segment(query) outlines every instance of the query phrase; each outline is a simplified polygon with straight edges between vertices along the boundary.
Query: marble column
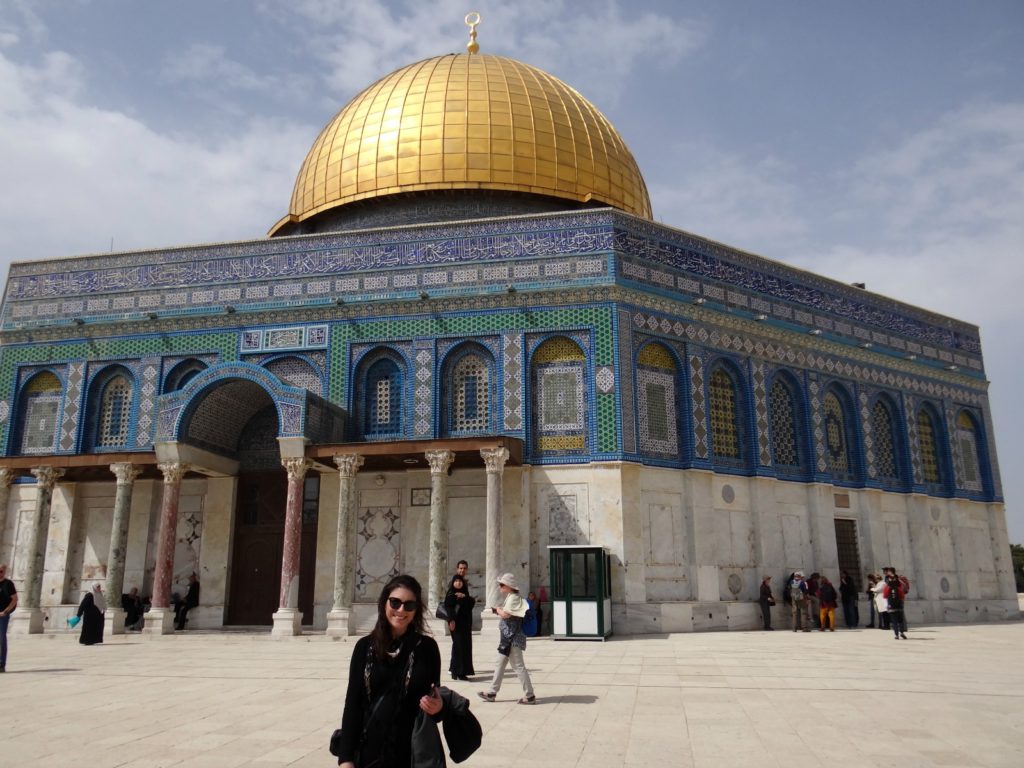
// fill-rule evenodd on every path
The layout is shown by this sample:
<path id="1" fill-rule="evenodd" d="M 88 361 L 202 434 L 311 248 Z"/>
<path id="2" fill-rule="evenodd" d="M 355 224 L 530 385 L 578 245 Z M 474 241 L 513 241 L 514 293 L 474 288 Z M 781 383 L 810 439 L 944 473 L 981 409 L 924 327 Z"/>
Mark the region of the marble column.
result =
<path id="1" fill-rule="evenodd" d="M 447 588 L 448 569 L 447 564 L 448 532 L 447 473 L 454 459 L 454 453 L 448 450 L 426 451 L 425 457 L 430 467 L 431 475 L 430 538 L 428 581 L 428 606 L 431 616 L 439 603 L 443 601 Z"/>
<path id="2" fill-rule="evenodd" d="M 499 605 L 500 600 L 500 591 L 496 582 L 504 568 L 501 551 L 502 519 L 503 470 L 509 456 L 508 449 L 502 448 L 482 449 L 480 453 L 485 463 L 487 483 L 486 494 L 485 573 L 486 585 L 485 589 L 486 599 L 485 612 L 488 607 Z"/>
<path id="3" fill-rule="evenodd" d="M 123 634 L 125 614 L 120 602 L 123 591 L 125 563 L 132 495 L 135 478 L 140 474 L 141 469 L 129 463 L 118 463 L 109 465 L 116 478 L 116 487 L 110 544 L 107 562 L 107 576 L 104 588 L 108 603 L 108 608 L 105 614 L 106 631 L 111 634 Z"/>
<path id="4" fill-rule="evenodd" d="M 332 457 L 339 471 L 338 510 L 333 608 L 327 615 L 327 636 L 347 636 L 355 633 L 355 623 L 352 608 L 354 593 L 356 514 L 357 507 L 355 485 L 355 478 L 364 461 L 362 455 L 346 454 Z"/>
<path id="5" fill-rule="evenodd" d="M 43 632 L 43 613 L 40 605 L 47 538 L 53 489 L 59 479 L 64 473 L 63 469 L 47 466 L 30 469 L 37 481 L 37 493 L 28 543 L 26 550 L 27 562 L 24 584 L 24 595 L 11 619 L 10 629 L 13 634 L 37 634 Z"/>
<path id="6" fill-rule="evenodd" d="M 181 481 L 189 469 L 187 464 L 179 462 L 165 462 L 158 465 L 164 477 L 162 501 L 157 539 L 157 548 L 151 610 L 146 615 L 144 633 L 151 635 L 160 635 L 174 633 L 174 613 L 170 606 L 170 596 L 172 584 Z"/>
<path id="7" fill-rule="evenodd" d="M 274 613 L 272 635 L 277 636 L 301 635 L 302 613 L 298 606 L 301 547 L 303 493 L 305 476 L 311 463 L 303 457 L 289 457 L 281 460 L 288 477 L 280 590 L 278 611 Z"/>
<path id="8" fill-rule="evenodd" d="M 0 468 L 0 546 L 2 546 L 3 535 L 6 527 L 10 490 L 11 484 L 15 476 L 13 471 L 7 468 Z M 12 541 L 12 549 L 14 543 Z"/>

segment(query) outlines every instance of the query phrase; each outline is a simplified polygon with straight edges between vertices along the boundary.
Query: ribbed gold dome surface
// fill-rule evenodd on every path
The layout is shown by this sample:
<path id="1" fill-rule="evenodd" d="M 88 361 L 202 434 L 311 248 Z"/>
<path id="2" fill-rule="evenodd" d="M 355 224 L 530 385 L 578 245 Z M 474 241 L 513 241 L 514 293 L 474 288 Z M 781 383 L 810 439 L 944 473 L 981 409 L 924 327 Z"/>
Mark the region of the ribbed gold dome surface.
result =
<path id="1" fill-rule="evenodd" d="M 583 202 L 596 201 L 651 219 L 649 195 L 635 160 L 616 130 L 590 102 L 562 81 L 538 69 L 508 58 L 490 55 L 453 54 L 432 58 L 403 67 L 367 88 L 339 112 L 323 130 L 306 157 L 296 181 L 288 215 L 270 231 L 347 203 L 401 193 L 429 190 L 487 189 L 531 193 Z"/>

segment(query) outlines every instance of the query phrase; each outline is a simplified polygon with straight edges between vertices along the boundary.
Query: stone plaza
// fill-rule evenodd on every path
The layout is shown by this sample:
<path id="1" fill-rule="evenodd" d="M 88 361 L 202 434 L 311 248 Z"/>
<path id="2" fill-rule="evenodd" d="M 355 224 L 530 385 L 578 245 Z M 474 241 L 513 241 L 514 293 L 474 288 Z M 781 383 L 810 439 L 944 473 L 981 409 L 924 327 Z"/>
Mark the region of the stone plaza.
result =
<path id="1" fill-rule="evenodd" d="M 911 626 L 910 640 L 894 642 L 891 633 L 865 629 L 832 633 L 728 632 L 613 637 L 605 643 L 531 640 L 526 656 L 539 698 L 537 707 L 517 706 L 518 681 L 508 676 L 496 704 L 475 701 L 490 671 L 491 647 L 484 638 L 475 640 L 476 680 L 452 684 L 455 690 L 474 699 L 472 709 L 484 728 L 484 744 L 465 766 L 683 766 L 901 766 L 1019 766 L 1024 764 L 1024 623 L 992 624 Z M 333 640 L 320 633 L 274 641 L 268 632 L 189 632 L 156 639 L 132 634 L 109 637 L 103 646 L 80 647 L 74 634 L 62 632 L 12 638 L 8 673 L 1 678 L 6 726 L 0 745 L 0 765 L 22 768 L 59 765 L 210 768 L 334 765 L 326 744 L 340 717 L 353 638 Z M 442 657 L 446 662 L 450 642 L 440 639 Z"/>

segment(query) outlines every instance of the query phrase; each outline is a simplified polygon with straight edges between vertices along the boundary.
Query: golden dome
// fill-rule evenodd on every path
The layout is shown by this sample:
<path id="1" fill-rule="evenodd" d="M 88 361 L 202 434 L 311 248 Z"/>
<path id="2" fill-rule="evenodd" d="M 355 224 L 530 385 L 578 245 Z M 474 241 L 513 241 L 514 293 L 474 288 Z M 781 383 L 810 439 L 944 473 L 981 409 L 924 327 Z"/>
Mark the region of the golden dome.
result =
<path id="1" fill-rule="evenodd" d="M 508 58 L 490 55 L 448 54 L 409 65 L 386 76 L 359 94 L 330 121 L 312 146 L 297 177 L 288 214 L 271 229 L 271 235 L 287 225 L 346 204 L 395 194 L 431 190 L 502 190 L 608 205 L 645 218 L 652 218 L 646 186 L 634 158 L 613 126 L 588 100 L 560 80 L 536 68 Z"/>

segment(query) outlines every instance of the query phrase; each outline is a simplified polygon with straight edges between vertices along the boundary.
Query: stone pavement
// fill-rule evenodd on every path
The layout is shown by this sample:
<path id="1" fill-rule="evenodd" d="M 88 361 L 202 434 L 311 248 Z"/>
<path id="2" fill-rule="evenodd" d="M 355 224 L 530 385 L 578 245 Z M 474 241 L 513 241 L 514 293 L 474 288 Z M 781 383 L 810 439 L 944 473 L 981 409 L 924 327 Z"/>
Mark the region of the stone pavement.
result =
<path id="1" fill-rule="evenodd" d="M 452 686 L 469 697 L 484 729 L 484 746 L 464 765 L 493 767 L 630 766 L 899 766 L 1024 766 L 1024 623 L 913 627 L 908 641 L 895 641 L 888 631 L 838 629 L 835 633 L 741 632 L 614 638 L 604 643 L 531 640 L 526 656 L 540 700 L 537 706 L 518 706 L 519 682 L 510 674 L 496 704 L 477 701 L 475 691 L 484 689 L 492 651 L 476 643 L 477 681 Z M 115 637 L 102 646 L 82 647 L 68 634 L 10 638 L 8 673 L 0 677 L 0 766 L 130 766 L 135 767 L 331 766 L 326 741 L 339 721 L 352 640 L 333 641 L 320 635 L 274 640 L 267 634 L 191 632 L 163 638 Z M 442 656 L 446 661 L 450 643 L 441 640 Z"/>

